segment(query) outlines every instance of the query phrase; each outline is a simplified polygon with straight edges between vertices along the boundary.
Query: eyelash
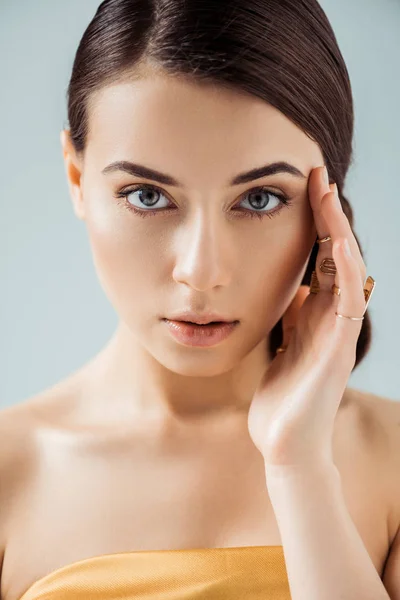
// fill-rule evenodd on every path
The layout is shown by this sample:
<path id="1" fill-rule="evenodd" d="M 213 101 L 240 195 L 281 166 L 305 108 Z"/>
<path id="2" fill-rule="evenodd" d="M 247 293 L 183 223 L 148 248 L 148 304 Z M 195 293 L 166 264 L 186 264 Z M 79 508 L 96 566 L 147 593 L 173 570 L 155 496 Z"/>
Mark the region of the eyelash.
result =
<path id="1" fill-rule="evenodd" d="M 154 190 L 167 197 L 167 196 L 163 190 L 154 185 L 148 184 L 139 184 L 131 188 L 115 193 L 115 198 L 123 201 L 118 203 L 128 210 L 132 211 L 139 216 L 145 218 L 148 216 L 153 216 L 163 211 L 174 210 L 170 208 L 141 210 L 129 203 L 127 197 L 134 192 L 141 190 Z M 239 212 L 244 213 L 242 216 L 253 218 L 255 217 L 261 219 L 265 217 L 272 218 L 278 215 L 284 207 L 289 207 L 292 202 L 291 198 L 284 194 L 274 192 L 263 186 L 261 186 L 250 190 L 243 195 L 245 196 L 252 193 L 265 192 L 279 199 L 281 206 L 270 212 L 264 212 L 255 210 L 243 209 L 239 209 Z"/>

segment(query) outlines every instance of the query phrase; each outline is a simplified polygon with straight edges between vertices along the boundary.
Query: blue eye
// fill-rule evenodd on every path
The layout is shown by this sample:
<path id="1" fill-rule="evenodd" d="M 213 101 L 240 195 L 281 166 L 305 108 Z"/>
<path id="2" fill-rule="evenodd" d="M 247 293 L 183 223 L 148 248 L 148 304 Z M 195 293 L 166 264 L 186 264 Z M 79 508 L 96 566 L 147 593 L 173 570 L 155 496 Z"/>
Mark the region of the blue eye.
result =
<path id="1" fill-rule="evenodd" d="M 147 184 L 145 185 L 138 185 L 126 190 L 121 191 L 116 194 L 116 199 L 123 199 L 123 206 L 142 217 L 152 216 L 165 210 L 173 210 L 168 204 L 168 199 L 166 205 L 153 209 L 152 207 L 158 204 L 159 197 L 166 197 L 162 190 L 155 186 Z M 279 213 L 284 206 L 288 207 L 291 203 L 291 199 L 285 195 L 273 192 L 264 186 L 250 190 L 244 194 L 244 198 L 249 197 L 249 200 L 245 200 L 251 208 L 239 209 L 237 212 L 242 216 L 253 218 L 254 217 L 261 219 L 266 216 L 271 218 Z M 137 196 L 137 202 L 141 204 L 135 206 L 128 198 L 134 195 L 137 191 L 142 193 Z"/>
<path id="2" fill-rule="evenodd" d="M 140 193 L 137 196 L 137 202 L 141 202 L 141 205 L 135 207 L 141 209 L 146 208 L 151 208 L 158 203 L 159 197 L 163 195 L 160 190 L 154 187 L 150 186 L 142 186 L 134 189 L 124 191 L 120 194 L 127 199 L 131 197 L 138 192 Z M 168 205 L 168 201 L 167 204 L 157 208 L 166 208 Z M 133 207 L 132 200 L 129 200 L 129 204 Z"/>
<path id="3" fill-rule="evenodd" d="M 260 187 L 245 194 L 250 198 L 247 202 L 254 210 L 248 210 L 246 209 L 250 217 L 254 217 L 263 218 L 265 215 L 271 218 L 282 209 L 283 206 L 288 206 L 290 202 L 289 198 L 285 195 L 270 191 L 265 187 Z"/>

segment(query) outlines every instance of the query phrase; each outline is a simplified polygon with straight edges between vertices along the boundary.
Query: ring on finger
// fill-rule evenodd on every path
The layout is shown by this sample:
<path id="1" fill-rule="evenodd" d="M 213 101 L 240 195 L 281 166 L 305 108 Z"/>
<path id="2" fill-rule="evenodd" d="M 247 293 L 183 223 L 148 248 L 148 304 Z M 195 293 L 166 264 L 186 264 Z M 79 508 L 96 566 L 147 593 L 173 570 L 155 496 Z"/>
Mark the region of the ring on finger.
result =
<path id="1" fill-rule="evenodd" d="M 365 282 L 363 290 L 364 294 L 365 304 L 365 310 L 367 309 L 372 293 L 373 292 L 375 288 L 376 282 L 372 276 L 368 276 Z"/>
<path id="2" fill-rule="evenodd" d="M 336 275 L 337 270 L 336 267 L 334 260 L 331 258 L 324 258 L 320 264 L 319 267 L 322 272 L 329 275 Z"/>
<path id="3" fill-rule="evenodd" d="M 277 348 L 276 353 L 277 354 L 281 353 L 286 352 L 287 348 L 288 347 L 282 346 L 281 346 Z"/>
<path id="4" fill-rule="evenodd" d="M 310 288 L 309 294 L 317 294 L 320 290 L 319 282 L 316 273 L 316 271 L 314 270 L 311 275 Z"/>
<path id="5" fill-rule="evenodd" d="M 336 316 L 341 317 L 339 318 L 346 319 L 356 321 L 363 321 L 364 317 L 366 311 L 373 291 L 375 290 L 376 282 L 372 276 L 368 276 L 363 288 L 365 303 L 364 314 L 362 317 L 358 317 L 346 316 L 335 311 Z M 340 293 L 340 289 L 334 284 L 332 287 L 332 292 L 334 287 L 339 290 L 338 296 Z"/>
<path id="6" fill-rule="evenodd" d="M 331 241 L 331 236 L 329 235 L 325 237 L 320 239 L 318 238 L 317 237 L 316 243 L 320 244 L 328 241 Z"/>
<path id="7" fill-rule="evenodd" d="M 341 318 L 356 321 L 362 321 L 364 318 L 364 316 L 360 317 L 355 317 L 347 316 L 340 314 L 337 312 L 335 312 L 336 316 L 341 317 Z"/>
<path id="8" fill-rule="evenodd" d="M 318 294 L 320 290 L 319 282 L 316 273 L 315 269 L 312 273 L 311 277 L 310 286 L 310 293 L 314 294 Z M 341 292 L 340 288 L 334 284 L 331 286 L 331 290 L 332 294 L 335 294 L 339 296 Z"/>

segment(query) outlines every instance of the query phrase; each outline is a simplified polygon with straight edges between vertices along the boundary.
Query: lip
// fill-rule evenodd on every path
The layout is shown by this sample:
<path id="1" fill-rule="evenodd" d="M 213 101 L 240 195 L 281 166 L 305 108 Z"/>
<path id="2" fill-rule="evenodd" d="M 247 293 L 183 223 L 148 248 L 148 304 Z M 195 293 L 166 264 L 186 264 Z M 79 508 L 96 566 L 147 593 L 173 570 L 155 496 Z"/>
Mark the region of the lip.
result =
<path id="1" fill-rule="evenodd" d="M 224 340 L 235 330 L 239 323 L 238 321 L 230 322 L 224 322 L 212 324 L 205 324 L 201 325 L 175 320 L 163 319 L 167 326 L 170 334 L 180 343 L 186 346 L 208 347 L 216 345 Z"/>
<path id="2" fill-rule="evenodd" d="M 232 323 L 237 322 L 237 320 L 226 317 L 217 313 L 209 312 L 200 314 L 192 311 L 187 310 L 179 313 L 176 313 L 171 316 L 166 318 L 166 320 L 171 321 L 185 321 L 193 323 L 200 325 L 204 325 L 213 322 L 217 322 Z"/>

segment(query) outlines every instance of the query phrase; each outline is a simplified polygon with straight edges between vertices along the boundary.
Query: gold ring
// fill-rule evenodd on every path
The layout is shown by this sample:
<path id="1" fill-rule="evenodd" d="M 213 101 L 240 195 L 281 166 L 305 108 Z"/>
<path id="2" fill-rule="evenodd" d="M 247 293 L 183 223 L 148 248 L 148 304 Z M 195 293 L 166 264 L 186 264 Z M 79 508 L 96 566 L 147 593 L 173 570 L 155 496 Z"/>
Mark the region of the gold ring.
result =
<path id="1" fill-rule="evenodd" d="M 284 347 L 282 346 L 278 348 L 277 347 L 276 354 L 285 352 L 287 348 L 288 347 Z"/>
<path id="2" fill-rule="evenodd" d="M 331 288 L 332 292 L 332 294 L 336 294 L 336 295 L 340 296 L 341 292 L 341 290 L 338 286 L 337 287 L 334 283 Z"/>
<path id="3" fill-rule="evenodd" d="M 374 290 L 376 283 L 374 279 L 370 276 L 368 276 L 364 285 L 364 290 L 363 288 L 364 293 L 365 303 L 365 310 L 366 310 L 370 300 L 372 293 Z"/>
<path id="4" fill-rule="evenodd" d="M 331 235 L 330 237 L 329 235 L 321 239 L 317 238 L 316 243 L 320 244 L 328 241 L 331 241 Z"/>
<path id="5" fill-rule="evenodd" d="M 368 276 L 364 285 L 364 290 L 363 288 L 364 293 L 365 303 L 364 315 L 367 309 L 372 293 L 375 289 L 376 281 L 371 277 L 373 276 Z M 350 320 L 359 321 L 364 319 L 364 316 L 361 317 L 355 317 L 345 316 L 336 312 L 335 314 L 341 318 L 345 318 Z M 336 287 L 334 284 L 332 287 L 332 292 L 334 287 Z"/>
<path id="6" fill-rule="evenodd" d="M 311 277 L 310 288 L 310 292 L 308 293 L 317 294 L 320 290 L 319 282 L 316 273 L 315 269 L 312 273 Z"/>
<path id="7" fill-rule="evenodd" d="M 336 271 L 336 266 L 334 260 L 331 258 L 327 258 L 323 259 L 319 267 L 322 272 L 327 274 L 330 275 L 336 275 L 337 269 Z"/>
<path id="8" fill-rule="evenodd" d="M 364 315 L 363 317 L 355 317 L 345 316 L 336 312 L 334 313 L 339 317 L 351 320 L 358 321 L 359 321 L 364 319 Z"/>

